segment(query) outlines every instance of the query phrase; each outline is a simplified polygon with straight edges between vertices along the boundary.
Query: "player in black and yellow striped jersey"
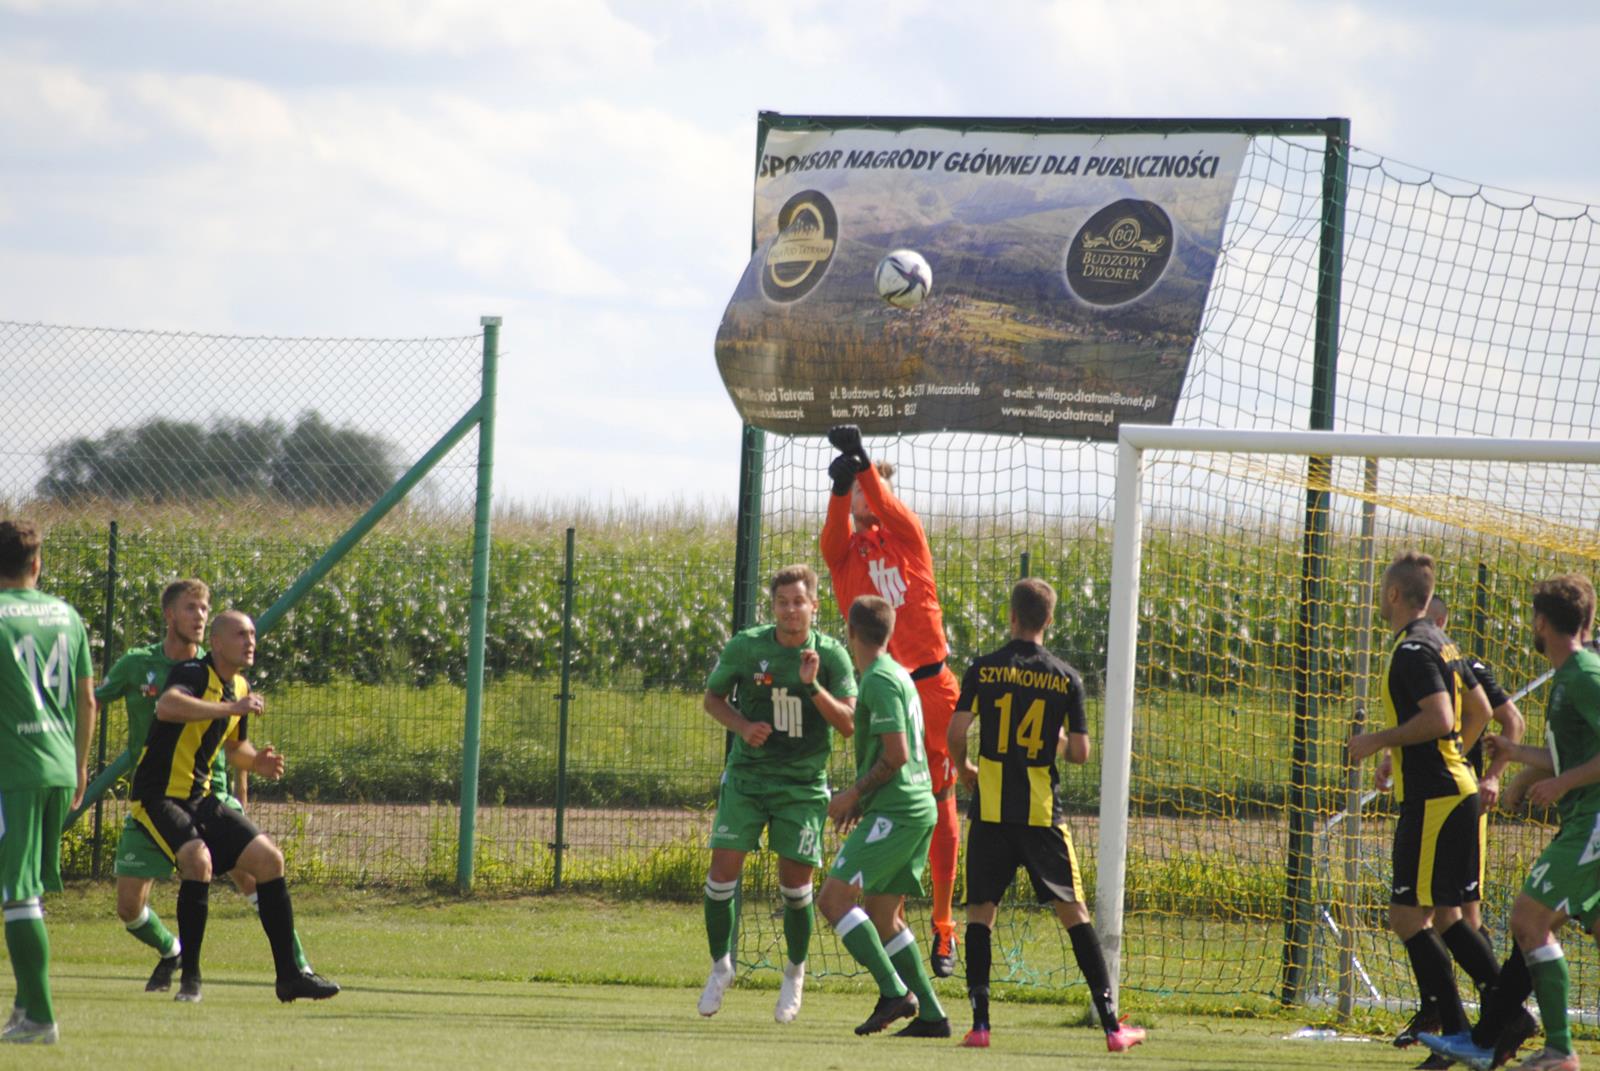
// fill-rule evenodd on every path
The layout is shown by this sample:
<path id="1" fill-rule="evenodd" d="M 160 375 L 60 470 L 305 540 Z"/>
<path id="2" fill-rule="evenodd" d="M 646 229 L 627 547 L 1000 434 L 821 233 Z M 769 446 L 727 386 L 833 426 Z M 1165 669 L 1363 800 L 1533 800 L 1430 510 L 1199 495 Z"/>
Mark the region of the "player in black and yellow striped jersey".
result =
<path id="1" fill-rule="evenodd" d="M 1081 873 L 1057 798 L 1057 753 L 1078 764 L 1086 762 L 1090 751 L 1082 682 L 1076 670 L 1041 646 L 1057 600 L 1054 590 L 1041 579 L 1023 579 L 1012 589 L 1009 644 L 974 661 L 965 675 L 948 736 L 952 760 L 972 794 L 966 861 L 966 972 L 974 1025 L 961 1044 L 966 1047 L 988 1047 L 990 1029 L 988 996 L 992 958 L 991 937 L 999 903 L 1013 882 L 1018 866 L 1025 868 L 1040 903 L 1051 904 L 1068 935 L 1113 1053 L 1126 1050 L 1144 1039 L 1142 1028 L 1120 1025 L 1102 949 L 1079 890 Z M 978 763 L 969 760 L 968 732 L 975 719 L 980 727 Z"/>
<path id="2" fill-rule="evenodd" d="M 1354 735 L 1349 742 L 1350 757 L 1357 763 L 1387 747 L 1393 749 L 1394 795 L 1401 808 L 1393 843 L 1390 925 L 1405 945 L 1418 985 L 1421 1007 L 1411 1023 L 1396 1039 L 1397 1046 L 1411 1044 L 1419 1033 L 1459 1034 L 1467 1028 L 1446 942 L 1432 924 L 1434 917 L 1445 923 L 1450 945 L 1482 942 L 1481 934 L 1460 925 L 1462 902 L 1479 881 L 1478 783 L 1462 749 L 1463 733 L 1474 742 L 1489 718 L 1488 701 L 1457 646 L 1426 616 L 1436 577 L 1431 556 L 1408 550 L 1397 556 L 1386 569 L 1380 585 L 1380 610 L 1394 633 L 1378 697 L 1390 728 Z"/>
<path id="3" fill-rule="evenodd" d="M 230 609 L 213 621 L 210 652 L 203 658 L 180 663 L 169 673 L 133 778 L 132 817 L 163 853 L 173 860 L 181 876 L 177 914 L 183 957 L 179 1001 L 195 1002 L 201 998 L 200 954 L 207 920 L 210 882 L 214 873 L 240 870 L 255 878 L 259 916 L 271 946 L 277 975 L 276 990 L 279 1000 L 330 998 L 339 987 L 317 976 L 301 974 L 294 955 L 293 916 L 280 849 L 241 812 L 224 805 L 212 791 L 211 766 L 220 749 L 232 765 L 273 779 L 282 775 L 285 763 L 269 746 L 258 751 L 248 740 L 248 720 L 264 710 L 262 697 L 252 694 L 240 671 L 254 664 L 255 626 L 248 616 Z"/>

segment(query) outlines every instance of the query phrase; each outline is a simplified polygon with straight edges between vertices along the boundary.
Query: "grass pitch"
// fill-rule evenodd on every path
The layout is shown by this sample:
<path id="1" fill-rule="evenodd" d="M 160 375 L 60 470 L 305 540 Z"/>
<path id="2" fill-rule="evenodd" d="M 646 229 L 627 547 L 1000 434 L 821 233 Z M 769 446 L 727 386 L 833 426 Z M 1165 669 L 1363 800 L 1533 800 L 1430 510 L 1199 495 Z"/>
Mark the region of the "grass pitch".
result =
<path id="1" fill-rule="evenodd" d="M 62 1044 L 52 1049 L 0 1051 L 0 1066 L 153 1068 L 177 1066 L 185 1057 L 284 1068 L 509 1067 L 572 1068 L 642 1067 L 707 1071 L 746 1065 L 926 1069 L 931 1059 L 984 1069 L 1048 1067 L 1241 1071 L 1258 1068 L 1410 1067 L 1419 1058 L 1383 1043 L 1284 1041 L 1308 1019 L 1207 1017 L 1136 1008 L 1132 1018 L 1151 1027 L 1150 1042 L 1128 1054 L 1109 1056 L 1098 1030 L 1084 1027 L 1081 995 L 1071 1002 L 996 1002 L 994 1046 L 986 1052 L 963 1051 L 946 1042 L 854 1037 L 851 1030 L 871 1006 L 872 994 L 858 982 L 830 978 L 809 986 L 800 1022 L 784 1027 L 771 1021 L 776 981 L 768 971 L 735 986 L 717 1017 L 702 1021 L 694 1007 L 706 964 L 698 906 L 556 896 L 467 902 L 450 897 L 296 888 L 298 926 L 314 966 L 346 987 L 328 1003 L 280 1006 L 273 996 L 265 938 L 243 902 L 218 884 L 206 946 L 205 1002 L 180 1006 L 167 994 L 142 993 L 152 954 L 125 935 L 113 912 L 110 885 L 82 885 L 47 901 Z M 942 996 L 959 1034 L 968 1023 L 960 985 L 941 982 Z M 152 906 L 171 923 L 173 887 L 158 885 Z"/>

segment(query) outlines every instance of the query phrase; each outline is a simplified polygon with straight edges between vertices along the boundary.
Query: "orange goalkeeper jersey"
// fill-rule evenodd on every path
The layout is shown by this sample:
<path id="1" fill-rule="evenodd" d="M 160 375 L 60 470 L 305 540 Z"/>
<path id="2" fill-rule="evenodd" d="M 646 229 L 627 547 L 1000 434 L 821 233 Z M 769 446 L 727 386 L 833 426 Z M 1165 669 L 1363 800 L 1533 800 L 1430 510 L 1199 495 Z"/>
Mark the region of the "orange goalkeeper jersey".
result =
<path id="1" fill-rule="evenodd" d="M 865 498 L 880 523 L 865 532 L 853 532 L 849 495 L 832 495 L 819 543 L 822 555 L 831 575 L 834 592 L 843 613 L 860 595 L 875 594 L 884 598 L 896 611 L 896 622 L 889 644 L 889 654 L 908 671 L 945 660 L 948 654 L 931 553 L 923 527 L 916 514 L 895 497 L 873 466 L 856 476 Z"/>

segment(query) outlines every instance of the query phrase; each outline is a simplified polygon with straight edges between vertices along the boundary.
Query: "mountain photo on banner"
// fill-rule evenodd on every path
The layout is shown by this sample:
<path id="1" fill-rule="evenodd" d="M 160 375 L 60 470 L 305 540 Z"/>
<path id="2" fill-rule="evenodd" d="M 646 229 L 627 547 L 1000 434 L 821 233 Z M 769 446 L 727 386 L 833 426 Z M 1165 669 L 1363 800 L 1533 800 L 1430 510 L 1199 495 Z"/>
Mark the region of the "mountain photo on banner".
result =
<path id="1" fill-rule="evenodd" d="M 734 292 L 716 338 L 716 357 L 726 388 L 747 423 L 784 433 L 816 433 L 844 421 L 874 433 L 957 430 L 1111 439 L 1120 422 L 1170 423 L 1199 327 L 1248 138 L 1236 134 L 1104 135 L 1029 133 L 915 127 L 899 132 L 846 128 L 769 131 L 758 164 L 754 203 L 757 247 Z M 900 248 L 917 252 L 932 266 L 932 294 L 915 309 L 894 308 L 879 297 L 874 276 L 881 258 Z"/>

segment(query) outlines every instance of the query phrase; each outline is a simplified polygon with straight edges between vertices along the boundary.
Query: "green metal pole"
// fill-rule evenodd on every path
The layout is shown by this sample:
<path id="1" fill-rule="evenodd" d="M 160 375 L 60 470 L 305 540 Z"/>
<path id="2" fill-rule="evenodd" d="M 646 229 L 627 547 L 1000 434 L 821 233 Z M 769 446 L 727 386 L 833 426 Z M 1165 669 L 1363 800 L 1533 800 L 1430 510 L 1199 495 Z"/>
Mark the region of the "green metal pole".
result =
<path id="1" fill-rule="evenodd" d="M 564 574 L 562 584 L 563 592 L 561 659 L 559 706 L 558 760 L 553 851 L 553 887 L 560 889 L 563 882 L 564 852 L 567 845 L 564 839 L 569 745 L 570 679 L 572 656 L 572 627 L 575 581 L 575 529 L 570 527 L 566 531 Z"/>
<path id="2" fill-rule="evenodd" d="M 1293 1004 L 1301 999 L 1310 947 L 1315 826 L 1320 805 L 1317 781 L 1317 728 L 1326 692 L 1324 593 L 1328 546 L 1331 458 L 1315 457 L 1308 459 L 1301 585 L 1293 682 L 1292 764 L 1289 802 L 1282 1001 Z M 1335 417 L 1345 204 L 1348 178 L 1349 120 L 1328 120 L 1324 160 L 1310 424 L 1311 430 L 1333 430 Z"/>
<path id="3" fill-rule="evenodd" d="M 294 583 L 276 602 L 257 618 L 258 634 L 265 635 L 318 582 L 430 472 L 479 421 L 486 402 L 480 398 L 435 444 L 430 450 L 409 469 L 310 567 Z"/>
<path id="4" fill-rule="evenodd" d="M 1030 552 L 1024 551 L 1020 553 L 1019 568 L 1019 579 L 1026 579 L 1031 575 L 1030 570 L 1031 559 Z"/>
<path id="5" fill-rule="evenodd" d="M 119 529 L 117 520 L 112 520 L 109 525 L 105 598 L 103 625 L 102 679 L 107 677 L 114 658 L 114 628 L 116 609 L 116 590 L 118 574 L 118 560 Z M 91 875 L 96 878 L 101 877 L 103 813 L 103 796 L 96 798 L 93 827 Z M 103 716 L 98 719 L 97 761 L 96 766 L 97 775 L 105 769 L 108 741 L 107 721 Z"/>
<path id="6" fill-rule="evenodd" d="M 482 701 L 490 555 L 490 536 L 499 330 L 502 318 L 487 315 L 480 320 L 483 330 L 482 388 L 480 394 L 476 507 L 473 542 L 473 566 L 469 612 L 469 643 L 463 747 L 457 885 L 463 895 L 472 890 L 481 735 Z"/>

